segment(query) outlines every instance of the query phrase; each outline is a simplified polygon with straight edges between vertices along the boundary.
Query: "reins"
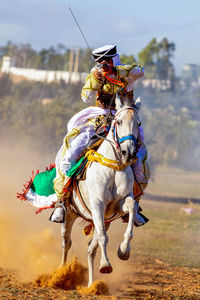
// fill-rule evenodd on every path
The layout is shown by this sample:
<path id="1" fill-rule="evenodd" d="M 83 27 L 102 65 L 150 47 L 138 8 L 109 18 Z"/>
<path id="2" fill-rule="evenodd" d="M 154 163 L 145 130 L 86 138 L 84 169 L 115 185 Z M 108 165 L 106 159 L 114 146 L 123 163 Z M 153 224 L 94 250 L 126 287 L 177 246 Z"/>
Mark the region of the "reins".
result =
<path id="1" fill-rule="evenodd" d="M 114 142 L 106 138 L 101 136 L 96 133 L 96 136 L 110 143 L 114 152 L 116 159 L 119 165 L 121 162 L 122 153 L 121 149 L 120 144 L 127 140 L 132 140 L 135 142 L 136 148 L 137 150 L 138 145 L 138 141 L 133 135 L 129 135 L 121 138 L 119 140 L 117 133 L 116 120 L 112 128 Z M 114 94 L 111 99 L 109 109 L 109 113 L 106 117 L 102 122 L 100 126 L 100 127 L 111 117 L 112 119 L 116 119 L 116 116 L 122 111 L 126 109 L 131 109 L 135 111 L 136 113 L 136 109 L 131 106 L 128 106 L 121 109 L 116 112 L 115 116 L 113 116 L 111 108 L 114 100 L 115 100 L 116 95 Z M 103 74 L 106 79 L 110 82 L 117 85 L 121 86 L 122 91 L 124 88 L 124 84 L 122 81 L 111 78 L 104 72 Z M 115 148 L 114 146 L 116 146 L 116 150 Z"/>
<path id="2" fill-rule="evenodd" d="M 105 137 L 99 136 L 101 135 L 96 134 L 96 136 L 104 140 L 105 141 L 109 142 L 112 148 L 116 158 L 116 160 L 118 163 L 119 165 L 121 161 L 121 156 L 116 150 L 114 146 L 115 144 L 116 143 L 112 141 Z"/>
<path id="3" fill-rule="evenodd" d="M 96 134 L 97 136 L 105 141 L 109 142 L 112 147 L 115 154 L 116 159 L 119 165 L 121 163 L 121 159 L 122 153 L 120 145 L 121 144 L 125 141 L 129 140 L 133 140 L 135 142 L 136 150 L 138 147 L 138 140 L 132 135 L 122 136 L 124 137 L 119 138 L 117 132 L 117 121 L 116 117 L 124 110 L 130 109 L 136 112 L 138 111 L 133 107 L 131 106 L 126 106 L 117 111 L 114 117 L 115 122 L 114 123 L 111 129 L 112 131 L 113 138 L 114 142 L 97 134 Z M 108 117 L 104 120 L 105 123 L 105 121 Z"/>
<path id="4" fill-rule="evenodd" d="M 97 132 L 96 135 L 96 136 L 104 140 L 105 141 L 109 142 L 112 148 L 115 155 L 116 161 L 117 159 L 118 165 L 121 161 L 121 156 L 116 150 L 114 146 L 115 144 L 116 143 L 110 140 L 106 138 L 108 137 L 104 137 L 100 136 Z M 100 127 L 110 118 L 114 119 L 115 117 L 112 112 L 112 109 L 111 109 L 113 102 L 115 99 L 115 94 L 114 94 L 111 99 L 109 109 L 109 113 L 102 122 L 101 121 Z"/>
<path id="5" fill-rule="evenodd" d="M 122 158 L 122 152 L 120 144 L 127 140 L 134 140 L 136 149 L 138 149 L 138 141 L 133 135 L 129 135 L 119 138 L 117 132 L 117 121 L 116 117 L 124 110 L 130 109 L 136 112 L 137 112 L 136 109 L 131 106 L 126 106 L 128 107 L 124 107 L 116 112 L 115 117 L 114 116 L 115 121 L 111 128 L 114 142 L 113 141 L 109 139 L 96 134 L 98 137 L 110 143 L 110 145 L 111 145 L 116 158 L 116 161 L 106 159 L 106 158 L 101 155 L 99 155 L 95 150 L 90 157 L 89 161 L 95 161 L 101 163 L 101 164 L 112 168 L 116 170 L 121 170 L 125 167 L 122 163 L 121 156 Z"/>
<path id="6" fill-rule="evenodd" d="M 115 142 L 117 148 L 120 152 L 121 154 L 121 149 L 120 144 L 127 140 L 133 140 L 135 144 L 136 150 L 138 147 L 138 139 L 136 139 L 134 135 L 130 135 L 124 136 L 120 138 L 118 137 L 117 130 L 117 121 L 116 119 L 114 123 L 112 127 L 112 132 L 113 138 Z M 126 106 L 128 107 L 125 107 L 117 111 L 115 115 L 115 120 L 116 118 L 118 114 L 122 112 L 123 110 L 130 109 L 136 112 L 138 111 L 133 107 L 131 106 Z"/>

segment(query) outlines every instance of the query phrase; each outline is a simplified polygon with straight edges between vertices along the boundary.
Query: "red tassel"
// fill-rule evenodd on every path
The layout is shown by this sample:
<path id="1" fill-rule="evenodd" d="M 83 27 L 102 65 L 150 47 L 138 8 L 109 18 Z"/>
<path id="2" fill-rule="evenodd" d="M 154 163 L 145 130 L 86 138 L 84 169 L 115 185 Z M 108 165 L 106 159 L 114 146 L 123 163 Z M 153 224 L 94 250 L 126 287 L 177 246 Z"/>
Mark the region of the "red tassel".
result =
<path id="1" fill-rule="evenodd" d="M 51 163 L 49 167 L 46 167 L 46 170 L 50 170 L 49 171 L 56 167 L 55 163 L 52 163 L 52 165 Z"/>
<path id="2" fill-rule="evenodd" d="M 24 183 L 24 188 L 22 192 L 23 193 L 17 193 L 17 198 L 24 201 L 28 200 L 25 198 L 27 197 L 25 197 L 32 184 L 35 177 L 39 172 L 39 170 L 37 170 L 34 174 L 34 171 L 32 171 L 32 178 L 31 176 L 30 180 L 26 181 L 25 185 Z M 46 167 L 46 170 L 50 170 L 49 171 L 56 167 L 55 163 L 51 163 L 49 167 Z"/>
<path id="3" fill-rule="evenodd" d="M 34 174 L 34 171 L 32 171 L 32 177 L 28 180 L 30 181 L 25 181 L 27 182 L 23 185 L 24 187 L 24 188 L 22 192 L 23 193 L 17 193 L 17 198 L 24 201 L 28 200 L 25 198 L 27 197 L 25 197 L 32 184 L 35 177 L 39 172 L 39 170 L 37 170 Z"/>

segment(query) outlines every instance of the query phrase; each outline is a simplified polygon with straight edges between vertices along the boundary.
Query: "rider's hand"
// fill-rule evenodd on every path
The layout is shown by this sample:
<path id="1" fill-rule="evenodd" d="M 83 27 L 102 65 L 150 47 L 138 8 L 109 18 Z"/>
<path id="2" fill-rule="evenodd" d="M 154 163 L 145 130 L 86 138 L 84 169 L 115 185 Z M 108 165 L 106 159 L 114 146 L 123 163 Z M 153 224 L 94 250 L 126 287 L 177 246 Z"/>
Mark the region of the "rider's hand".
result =
<path id="1" fill-rule="evenodd" d="M 114 67 L 110 64 L 108 64 L 108 62 L 104 60 L 104 61 L 100 62 L 102 63 L 97 64 L 97 68 L 93 73 L 94 77 L 99 80 L 99 81 L 104 82 L 105 80 L 104 74 L 109 75 L 113 74 L 116 75 L 117 73 L 117 71 L 115 67 Z"/>
<path id="2" fill-rule="evenodd" d="M 102 72 L 108 74 L 106 75 L 117 74 L 116 68 L 109 64 L 105 61 L 102 61 L 100 65 L 100 68 Z"/>
<path id="3" fill-rule="evenodd" d="M 102 82 L 104 82 L 105 78 L 103 75 L 102 71 L 98 69 L 96 69 L 93 73 L 94 77 L 98 80 Z"/>

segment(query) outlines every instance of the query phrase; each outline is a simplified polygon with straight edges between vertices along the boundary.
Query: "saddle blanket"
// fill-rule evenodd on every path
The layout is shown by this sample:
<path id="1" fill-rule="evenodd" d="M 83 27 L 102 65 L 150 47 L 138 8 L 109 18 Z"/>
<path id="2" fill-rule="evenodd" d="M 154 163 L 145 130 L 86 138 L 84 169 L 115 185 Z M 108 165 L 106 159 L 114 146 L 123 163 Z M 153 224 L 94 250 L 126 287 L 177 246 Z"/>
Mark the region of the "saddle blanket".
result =
<path id="1" fill-rule="evenodd" d="M 49 168 L 46 168 L 46 171 L 42 172 L 37 171 L 32 173 L 32 177 L 24 184 L 24 189 L 22 193 L 17 193 L 17 197 L 21 200 L 26 200 L 33 206 L 38 209 L 35 213 L 38 213 L 45 209 L 54 207 L 58 200 L 57 196 L 55 192 L 53 183 L 56 176 L 56 169 L 55 164 L 51 164 Z M 111 160 L 107 159 L 99 154 L 94 150 L 91 149 L 86 152 L 70 169 L 66 174 L 71 180 L 69 180 L 63 191 L 66 194 L 71 191 L 71 187 L 72 178 L 76 177 L 77 180 L 81 179 L 89 163 L 93 161 L 98 162 L 103 165 L 112 168 L 116 170 L 120 170 L 124 169 L 125 165 L 118 165 L 116 161 Z M 143 193 L 142 189 L 135 179 L 133 190 L 135 199 Z"/>
<path id="2" fill-rule="evenodd" d="M 33 206 L 38 209 L 35 213 L 38 213 L 45 209 L 54 207 L 58 199 L 56 194 L 54 190 L 53 183 L 54 179 L 56 176 L 56 169 L 55 164 L 51 164 L 49 168 L 46 168 L 46 171 L 42 172 L 37 171 L 32 173 L 31 178 L 24 184 L 24 188 L 22 193 L 17 193 L 17 198 L 21 200 L 27 201 Z M 86 167 L 88 161 L 86 157 L 82 156 L 77 163 L 73 165 L 67 173 L 67 177 L 71 177 L 75 176 L 80 179 Z M 66 190 L 65 188 L 65 192 L 67 192 Z"/>

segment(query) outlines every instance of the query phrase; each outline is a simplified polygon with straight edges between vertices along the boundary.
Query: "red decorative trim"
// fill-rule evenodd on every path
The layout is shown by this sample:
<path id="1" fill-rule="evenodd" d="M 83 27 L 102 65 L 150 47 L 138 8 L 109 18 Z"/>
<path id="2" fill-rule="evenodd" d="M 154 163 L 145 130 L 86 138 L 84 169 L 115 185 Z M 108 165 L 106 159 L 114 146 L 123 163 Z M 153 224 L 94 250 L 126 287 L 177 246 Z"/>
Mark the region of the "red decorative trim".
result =
<path id="1" fill-rule="evenodd" d="M 51 163 L 49 167 L 46 167 L 46 170 L 50 170 L 49 171 L 56 167 L 55 163 L 52 163 L 52 165 Z"/>
<path id="2" fill-rule="evenodd" d="M 70 177 L 67 181 L 67 182 L 64 187 L 63 189 L 63 193 L 65 194 L 69 192 L 71 192 L 72 188 L 72 177 Z"/>
<path id="3" fill-rule="evenodd" d="M 27 199 L 26 200 L 26 195 L 32 184 L 35 177 L 39 172 L 39 170 L 35 171 L 37 172 L 32 171 L 32 177 L 27 181 L 26 182 L 23 186 L 24 186 L 24 188 L 22 192 L 23 193 L 17 193 L 17 198 L 21 200 L 26 201 Z"/>
<path id="4" fill-rule="evenodd" d="M 30 179 L 27 181 L 26 182 L 23 186 L 24 186 L 23 192 L 21 193 L 17 193 L 17 198 L 21 200 L 26 201 L 27 199 L 26 200 L 26 195 L 32 184 L 34 179 L 39 172 L 39 170 L 35 171 L 37 172 L 32 171 L 32 175 Z M 46 170 L 50 170 L 49 171 L 56 167 L 55 163 L 51 163 L 49 167 L 46 167 Z"/>
<path id="5" fill-rule="evenodd" d="M 56 202 L 52 204 L 52 205 L 39 208 L 36 212 L 37 215 L 39 213 L 46 209 L 54 208 L 56 203 Z"/>
<path id="6" fill-rule="evenodd" d="M 111 78 L 106 75 L 106 73 L 103 73 L 103 74 L 106 78 L 106 79 L 112 83 L 113 83 L 122 87 L 123 89 L 124 87 L 124 83 L 121 81 Z"/>

